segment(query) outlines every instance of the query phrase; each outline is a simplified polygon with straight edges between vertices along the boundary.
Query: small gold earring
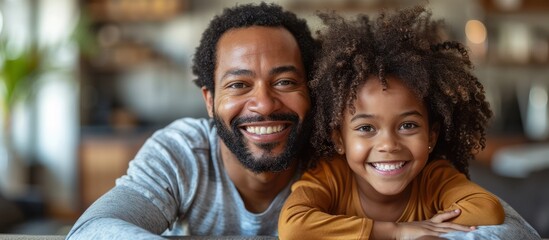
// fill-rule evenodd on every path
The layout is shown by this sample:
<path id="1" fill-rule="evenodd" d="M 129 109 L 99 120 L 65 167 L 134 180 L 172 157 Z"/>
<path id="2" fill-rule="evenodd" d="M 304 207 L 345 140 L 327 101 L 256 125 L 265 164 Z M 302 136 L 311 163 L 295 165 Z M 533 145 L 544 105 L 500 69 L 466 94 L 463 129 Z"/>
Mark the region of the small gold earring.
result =
<path id="1" fill-rule="evenodd" d="M 429 154 L 432 150 L 432 147 L 430 146 L 428 146 Z"/>

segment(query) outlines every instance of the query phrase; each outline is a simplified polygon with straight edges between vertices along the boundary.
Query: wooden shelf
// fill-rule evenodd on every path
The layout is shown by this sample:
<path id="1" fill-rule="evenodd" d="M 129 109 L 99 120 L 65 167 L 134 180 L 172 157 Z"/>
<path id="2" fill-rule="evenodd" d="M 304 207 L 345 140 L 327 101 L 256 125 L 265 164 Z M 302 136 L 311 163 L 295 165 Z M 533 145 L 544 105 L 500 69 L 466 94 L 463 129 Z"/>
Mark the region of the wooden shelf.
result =
<path id="1" fill-rule="evenodd" d="M 180 14 L 188 9 L 189 1 L 183 0 L 114 0 L 91 0 L 86 4 L 94 21 L 104 21 L 127 22 L 139 22 L 162 21 L 168 20 Z"/>
<path id="2" fill-rule="evenodd" d="M 110 134 L 98 135 L 85 135 L 82 137 L 79 151 L 80 157 L 80 183 L 81 209 L 84 210 L 88 207 L 101 196 L 115 186 L 115 180 L 125 174 L 128 167 L 129 161 L 133 159 L 135 155 L 150 134 L 148 133 L 143 133 L 136 137 L 133 135 L 119 136 Z"/>
<path id="3" fill-rule="evenodd" d="M 517 13 L 521 12 L 536 13 L 536 12 L 541 13 L 545 13 L 549 11 L 549 3 L 545 0 L 522 0 L 518 1 L 518 5 L 517 5 L 516 9 L 505 9 L 500 6 L 498 6 L 495 0 L 479 0 L 485 12 L 490 13 Z"/>

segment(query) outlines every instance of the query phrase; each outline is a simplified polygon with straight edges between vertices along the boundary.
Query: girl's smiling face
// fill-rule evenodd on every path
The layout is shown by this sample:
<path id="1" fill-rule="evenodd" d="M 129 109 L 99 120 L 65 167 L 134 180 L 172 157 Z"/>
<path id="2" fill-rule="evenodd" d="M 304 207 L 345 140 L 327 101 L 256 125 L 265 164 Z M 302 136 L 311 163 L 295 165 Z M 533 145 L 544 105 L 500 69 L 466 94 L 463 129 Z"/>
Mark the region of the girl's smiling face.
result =
<path id="1" fill-rule="evenodd" d="M 388 87 L 385 91 L 377 77 L 371 77 L 357 89 L 357 98 L 354 104 L 356 112 L 351 115 L 348 109 L 344 109 L 344 117 L 340 129 L 333 134 L 336 147 L 341 149 L 340 153 L 345 153 L 347 161 L 354 174 L 360 187 L 367 194 L 380 194 L 384 196 L 394 196 L 402 193 L 410 183 L 426 165 L 430 151 L 434 147 L 438 134 L 436 130 L 430 129 L 428 112 L 422 100 L 417 97 L 401 80 L 393 76 L 387 76 Z"/>

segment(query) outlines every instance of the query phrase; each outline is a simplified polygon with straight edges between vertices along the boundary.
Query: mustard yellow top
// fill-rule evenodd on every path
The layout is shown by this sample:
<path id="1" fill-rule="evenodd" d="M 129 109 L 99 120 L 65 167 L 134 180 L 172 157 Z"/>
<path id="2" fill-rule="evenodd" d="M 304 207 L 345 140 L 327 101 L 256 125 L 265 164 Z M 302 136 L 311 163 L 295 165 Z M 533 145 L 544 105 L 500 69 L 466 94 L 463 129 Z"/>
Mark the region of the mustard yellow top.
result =
<path id="1" fill-rule="evenodd" d="M 292 192 L 282 209 L 279 221 L 279 238 L 283 240 L 288 239 L 368 239 L 372 230 L 373 220 L 364 215 L 359 198 L 357 185 L 351 170 L 343 158 L 339 158 L 329 161 L 321 161 L 317 167 L 305 173 L 300 180 L 292 186 Z M 427 164 L 425 167 L 411 183 L 412 187 L 410 198 L 403 213 L 397 222 L 406 222 L 426 220 L 431 218 L 438 212 L 457 209 L 461 209 L 461 214 L 451 222 L 471 226 L 503 224 L 504 216 L 504 210 L 496 197 L 481 187 L 467 179 L 465 175 L 460 173 L 446 160 L 437 160 Z"/>

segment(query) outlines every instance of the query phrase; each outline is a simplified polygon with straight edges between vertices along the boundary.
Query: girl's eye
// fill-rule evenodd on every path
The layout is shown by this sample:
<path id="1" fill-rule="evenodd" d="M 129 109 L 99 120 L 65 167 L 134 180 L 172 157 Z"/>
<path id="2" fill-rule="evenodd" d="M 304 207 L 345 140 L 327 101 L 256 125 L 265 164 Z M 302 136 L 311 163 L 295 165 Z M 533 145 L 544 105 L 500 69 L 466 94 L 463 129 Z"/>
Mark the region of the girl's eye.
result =
<path id="1" fill-rule="evenodd" d="M 410 122 L 405 122 L 407 123 L 403 123 L 400 128 L 400 129 L 404 130 L 413 129 L 417 127 L 418 127 L 418 125 L 414 123 Z"/>
<path id="2" fill-rule="evenodd" d="M 362 125 L 364 126 L 359 126 L 357 129 L 358 131 L 363 132 L 372 132 L 376 130 L 372 127 L 374 126 L 368 125 Z"/>

